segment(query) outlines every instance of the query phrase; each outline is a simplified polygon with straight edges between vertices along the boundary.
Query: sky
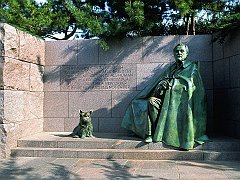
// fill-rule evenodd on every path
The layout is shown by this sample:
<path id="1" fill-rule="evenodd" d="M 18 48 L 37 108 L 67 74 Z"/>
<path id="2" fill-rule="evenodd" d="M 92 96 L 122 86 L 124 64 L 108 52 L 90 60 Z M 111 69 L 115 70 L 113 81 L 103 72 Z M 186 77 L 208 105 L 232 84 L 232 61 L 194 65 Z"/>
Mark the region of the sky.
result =
<path id="1" fill-rule="evenodd" d="M 48 0 L 35 0 L 36 2 L 41 3 L 42 2 L 43 3 L 47 1 Z"/>

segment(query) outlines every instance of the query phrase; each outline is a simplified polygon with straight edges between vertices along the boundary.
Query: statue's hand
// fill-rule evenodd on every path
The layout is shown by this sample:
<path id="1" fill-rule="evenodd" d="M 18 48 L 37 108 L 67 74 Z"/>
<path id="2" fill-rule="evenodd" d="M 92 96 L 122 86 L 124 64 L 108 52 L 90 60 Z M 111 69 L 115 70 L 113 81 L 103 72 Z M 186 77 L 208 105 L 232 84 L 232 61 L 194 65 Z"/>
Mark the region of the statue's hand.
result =
<path id="1" fill-rule="evenodd" d="M 164 90 L 165 90 L 169 89 L 169 85 L 170 86 L 168 81 L 166 80 L 162 80 L 164 81 L 160 81 L 156 87 L 154 92 L 155 96 L 158 96 L 163 94 Z"/>
<path id="2" fill-rule="evenodd" d="M 156 107 L 158 109 L 160 109 L 162 101 L 161 100 L 161 99 L 154 97 L 150 97 L 149 99 L 149 103 Z"/>
<path id="3" fill-rule="evenodd" d="M 169 81 L 165 80 L 163 81 L 162 81 L 159 83 L 163 91 L 164 90 L 165 90 L 169 89 Z"/>

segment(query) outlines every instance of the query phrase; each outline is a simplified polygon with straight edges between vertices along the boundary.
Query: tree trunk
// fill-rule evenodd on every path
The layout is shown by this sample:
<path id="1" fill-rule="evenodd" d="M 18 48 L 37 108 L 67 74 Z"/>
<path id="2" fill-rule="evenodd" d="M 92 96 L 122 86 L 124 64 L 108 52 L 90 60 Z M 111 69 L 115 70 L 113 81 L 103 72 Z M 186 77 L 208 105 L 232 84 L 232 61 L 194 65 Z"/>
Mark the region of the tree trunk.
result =
<path id="1" fill-rule="evenodd" d="M 193 13 L 191 16 L 191 21 L 192 31 L 192 35 L 195 35 L 195 30 L 196 32 L 195 25 L 195 15 Z"/>
<path id="2" fill-rule="evenodd" d="M 189 17 L 190 18 L 189 14 L 187 14 L 186 17 L 186 35 L 189 35 L 189 31 L 190 21 Z"/>

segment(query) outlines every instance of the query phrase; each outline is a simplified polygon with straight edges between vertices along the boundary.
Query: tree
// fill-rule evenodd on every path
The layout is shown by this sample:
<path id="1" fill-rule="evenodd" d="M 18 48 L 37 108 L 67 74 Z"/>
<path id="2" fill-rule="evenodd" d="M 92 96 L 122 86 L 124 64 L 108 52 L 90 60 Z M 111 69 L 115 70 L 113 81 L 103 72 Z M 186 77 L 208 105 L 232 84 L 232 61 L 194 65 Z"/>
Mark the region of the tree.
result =
<path id="1" fill-rule="evenodd" d="M 96 37 L 100 38 L 101 43 L 105 48 L 107 39 L 130 37 L 135 37 L 165 35 L 188 34 L 193 34 L 212 33 L 219 29 L 223 32 L 222 35 L 226 34 L 230 29 L 239 27 L 239 3 L 235 0 L 171 0 L 94 0 L 49 0 L 43 4 L 38 4 L 33 0 L 0 0 L 0 21 L 14 25 L 23 29 L 31 33 L 45 38 L 46 37 L 57 39 L 54 35 L 58 33 L 64 33 L 63 39 L 68 39 L 74 35 L 77 29 L 82 29 L 81 36 L 86 39 Z"/>

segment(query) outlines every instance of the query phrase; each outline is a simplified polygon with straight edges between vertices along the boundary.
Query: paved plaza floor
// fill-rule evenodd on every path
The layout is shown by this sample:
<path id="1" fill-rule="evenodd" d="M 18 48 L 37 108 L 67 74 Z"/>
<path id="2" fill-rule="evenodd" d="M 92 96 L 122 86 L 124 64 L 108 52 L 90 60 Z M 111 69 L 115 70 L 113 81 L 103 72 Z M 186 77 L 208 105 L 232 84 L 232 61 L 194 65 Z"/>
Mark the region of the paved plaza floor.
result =
<path id="1" fill-rule="evenodd" d="M 13 158 L 4 160 L 0 160 L 0 179 L 6 180 L 19 179 L 47 179 L 51 180 L 55 179 L 57 180 L 61 179 L 65 180 L 70 179 L 136 179 L 240 179 L 240 162 L 230 161 L 175 161 L 165 160 L 159 161 L 151 160 L 128 160 L 124 159 L 118 160 L 83 159 L 71 158 L 36 158 L 23 157 L 19 158 Z"/>

